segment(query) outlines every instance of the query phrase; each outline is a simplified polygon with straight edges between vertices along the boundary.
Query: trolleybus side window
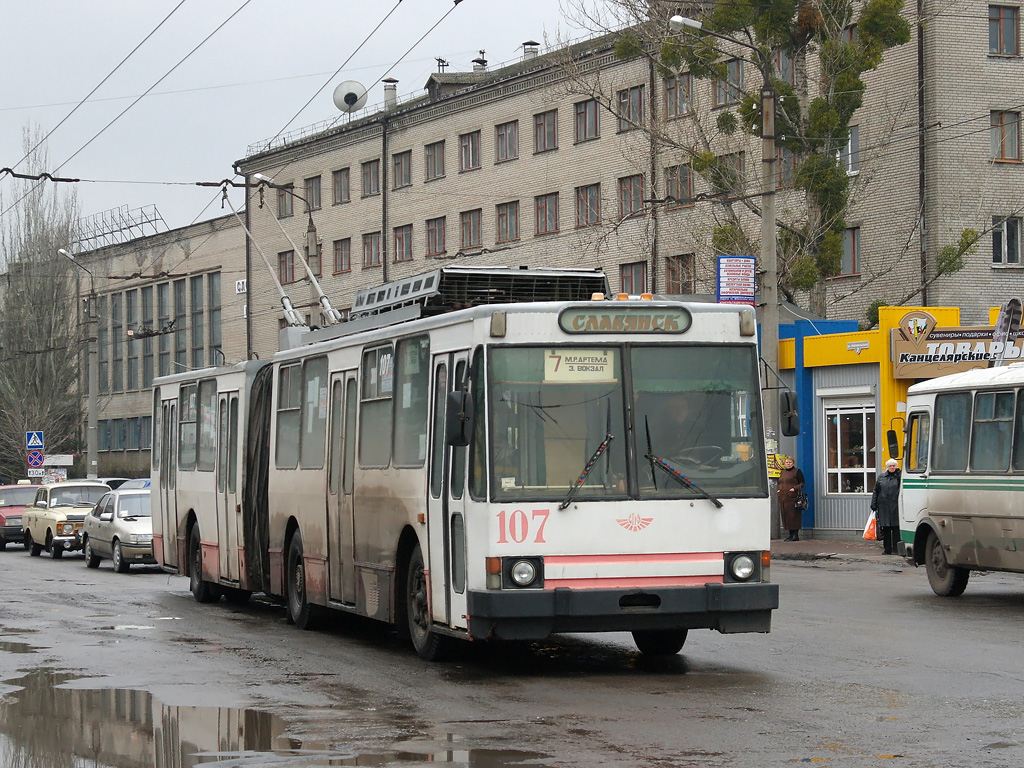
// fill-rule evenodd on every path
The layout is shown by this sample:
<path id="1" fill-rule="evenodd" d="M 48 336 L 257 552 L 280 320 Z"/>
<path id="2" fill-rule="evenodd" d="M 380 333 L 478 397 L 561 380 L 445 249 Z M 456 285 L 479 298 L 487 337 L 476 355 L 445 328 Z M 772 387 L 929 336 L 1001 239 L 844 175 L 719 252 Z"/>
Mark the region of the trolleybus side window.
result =
<path id="1" fill-rule="evenodd" d="M 444 438 L 446 398 L 447 392 L 447 366 L 442 363 L 436 367 L 434 385 L 433 416 L 434 420 L 432 441 L 430 485 L 430 493 L 433 498 L 440 498 L 442 487 L 444 464 L 446 454 Z"/>
<path id="2" fill-rule="evenodd" d="M 929 413 L 911 413 L 908 429 L 908 437 L 905 466 L 906 471 L 913 473 L 925 472 L 927 465 L 930 440 L 930 422 Z"/>
<path id="3" fill-rule="evenodd" d="M 1024 470 L 1024 389 L 1018 391 L 1015 424 L 1013 442 L 1013 469 L 1016 471 Z"/>
<path id="4" fill-rule="evenodd" d="M 276 451 L 275 458 L 277 469 L 295 468 L 298 462 L 300 421 L 301 415 L 301 366 L 297 363 L 292 365 L 282 366 L 279 371 L 279 384 L 277 410 L 276 439 Z"/>
<path id="5" fill-rule="evenodd" d="M 237 396 L 230 398 L 229 422 L 228 457 L 228 491 L 234 494 L 237 490 L 238 466 L 237 467 L 238 451 L 239 423 L 238 414 L 239 402 Z"/>
<path id="6" fill-rule="evenodd" d="M 392 431 L 392 398 L 394 377 L 393 364 L 393 348 L 389 345 L 364 352 L 362 363 L 359 448 L 359 464 L 365 467 L 384 467 L 389 464 L 391 452 L 390 436 Z"/>
<path id="7" fill-rule="evenodd" d="M 227 399 L 225 397 L 224 403 L 218 414 L 219 424 L 218 449 L 218 464 L 219 468 L 217 480 L 217 491 L 221 493 L 225 492 L 227 485 L 227 476 L 228 472 L 227 465 L 229 439 L 228 438 L 228 408 L 226 407 Z"/>
<path id="8" fill-rule="evenodd" d="M 357 387 L 355 378 L 350 378 L 346 384 L 345 427 L 345 448 L 342 484 L 342 489 L 345 494 L 353 494 L 353 481 L 355 461 Z"/>
<path id="9" fill-rule="evenodd" d="M 322 469 L 324 465 L 328 403 L 328 366 L 326 357 L 318 357 L 304 361 L 302 371 L 302 392 L 303 396 L 300 434 L 299 438 L 301 467 L 305 469 Z"/>
<path id="10" fill-rule="evenodd" d="M 196 427 L 198 432 L 198 448 L 196 465 L 199 471 L 214 471 L 216 464 L 217 423 L 216 418 L 217 396 L 217 380 L 209 379 L 199 383 L 198 398 L 198 410 Z"/>
<path id="11" fill-rule="evenodd" d="M 971 444 L 971 469 L 981 471 L 1008 471 L 1010 459 L 1014 397 L 1012 392 L 978 392 L 975 397 L 974 417 Z"/>
<path id="12" fill-rule="evenodd" d="M 178 435 L 178 463 L 179 469 L 186 470 L 194 469 L 196 464 L 197 418 L 197 385 L 193 383 L 180 386 L 178 412 L 179 416 Z"/>
<path id="13" fill-rule="evenodd" d="M 467 454 L 465 446 L 455 446 L 452 450 L 452 466 L 451 471 L 450 494 L 453 499 L 461 499 L 464 492 L 466 473 L 466 458 Z M 455 366 L 455 388 L 461 387 L 466 377 L 466 362 L 460 360 Z"/>
<path id="14" fill-rule="evenodd" d="M 152 428 L 153 428 L 151 450 L 151 466 L 153 470 L 160 470 L 161 464 L 162 438 L 162 420 L 163 410 L 159 387 L 155 387 L 153 393 L 153 417 Z"/>
<path id="15" fill-rule="evenodd" d="M 971 410 L 971 393 L 967 392 L 938 394 L 935 400 L 935 431 L 933 469 L 939 471 L 947 471 L 962 472 L 966 470 L 969 446 Z"/>
<path id="16" fill-rule="evenodd" d="M 331 418 L 330 437 L 331 443 L 329 473 L 328 479 L 329 491 L 330 495 L 337 495 L 341 482 L 343 460 L 342 456 L 344 435 L 343 430 L 343 381 L 339 379 L 333 382 L 331 396 Z"/>
<path id="17" fill-rule="evenodd" d="M 398 467 L 421 467 L 426 459 L 427 437 L 427 398 L 429 379 L 429 336 L 420 336 L 399 341 L 397 347 L 395 378 L 394 427 L 394 464 Z"/>
<path id="18" fill-rule="evenodd" d="M 473 433 L 470 445 L 470 494 L 474 500 L 485 500 L 487 492 L 486 483 L 486 458 L 487 454 L 485 436 L 486 418 L 484 398 L 485 389 L 484 374 L 484 354 L 483 347 L 477 347 L 473 355 L 470 384 L 472 394 L 474 413 Z"/>

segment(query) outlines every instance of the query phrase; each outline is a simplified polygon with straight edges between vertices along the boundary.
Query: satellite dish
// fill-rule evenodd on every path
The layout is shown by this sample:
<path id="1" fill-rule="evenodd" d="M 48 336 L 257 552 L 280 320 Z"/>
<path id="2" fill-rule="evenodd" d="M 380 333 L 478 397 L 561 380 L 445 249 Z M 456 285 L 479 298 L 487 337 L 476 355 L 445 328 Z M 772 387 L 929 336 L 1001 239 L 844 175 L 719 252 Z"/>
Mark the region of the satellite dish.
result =
<path id="1" fill-rule="evenodd" d="M 335 88 L 333 95 L 333 99 L 336 106 L 340 111 L 348 113 L 356 112 L 365 106 L 367 99 L 367 90 L 363 85 L 355 81 L 344 81 Z"/>

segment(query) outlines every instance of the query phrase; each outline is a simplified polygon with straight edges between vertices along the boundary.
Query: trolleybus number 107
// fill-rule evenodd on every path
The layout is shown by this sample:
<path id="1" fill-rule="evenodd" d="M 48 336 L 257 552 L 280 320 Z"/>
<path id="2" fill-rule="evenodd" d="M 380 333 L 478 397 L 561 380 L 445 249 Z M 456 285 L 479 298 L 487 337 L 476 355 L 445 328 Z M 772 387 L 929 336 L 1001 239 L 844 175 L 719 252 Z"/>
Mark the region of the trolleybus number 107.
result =
<path id="1" fill-rule="evenodd" d="M 550 509 L 533 509 L 529 517 L 525 511 L 516 509 L 510 513 L 503 510 L 497 513 L 499 529 L 497 544 L 507 544 L 510 540 L 518 544 L 524 543 L 530 534 L 531 520 L 535 522 L 539 519 L 539 524 L 536 528 L 533 543 L 541 544 L 547 542 L 544 538 L 544 530 L 550 514 Z"/>

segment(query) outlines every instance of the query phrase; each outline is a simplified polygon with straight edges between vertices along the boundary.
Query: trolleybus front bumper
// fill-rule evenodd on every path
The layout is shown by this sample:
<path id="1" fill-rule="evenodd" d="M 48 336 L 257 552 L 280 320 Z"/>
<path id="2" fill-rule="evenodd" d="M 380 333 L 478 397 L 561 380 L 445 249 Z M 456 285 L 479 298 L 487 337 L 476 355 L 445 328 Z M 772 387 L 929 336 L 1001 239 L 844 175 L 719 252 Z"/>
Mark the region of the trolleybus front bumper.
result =
<path id="1" fill-rule="evenodd" d="M 709 628 L 725 633 L 770 632 L 771 611 L 779 606 L 779 585 L 772 583 L 709 583 L 701 586 L 674 587 L 645 591 L 622 589 L 575 590 L 567 588 L 548 590 L 518 590 L 468 591 L 469 635 L 475 639 L 539 640 L 555 633 Z"/>

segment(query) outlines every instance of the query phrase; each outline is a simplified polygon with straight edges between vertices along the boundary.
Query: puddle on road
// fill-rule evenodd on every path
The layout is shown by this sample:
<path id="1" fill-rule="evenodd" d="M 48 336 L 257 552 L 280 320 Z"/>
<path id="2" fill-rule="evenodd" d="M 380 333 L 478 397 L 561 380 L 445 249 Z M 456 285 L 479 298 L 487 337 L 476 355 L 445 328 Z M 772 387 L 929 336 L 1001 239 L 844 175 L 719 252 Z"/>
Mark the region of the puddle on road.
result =
<path id="1" fill-rule="evenodd" d="M 286 766 L 415 766 L 447 763 L 476 768 L 547 768 L 543 754 L 524 751 L 462 748 L 451 734 L 448 741 L 403 741 L 395 751 L 361 752 L 342 743 L 306 742 L 286 734 L 288 723 L 271 713 L 248 709 L 166 705 L 146 691 L 126 689 L 66 689 L 58 686 L 82 676 L 38 669 L 20 678 L 4 681 L 20 689 L 0 698 L 0 765 L 24 768 L 50 768 L 54 766 L 89 765 L 134 768 L 146 766 L 170 766 L 186 768 L 214 765 L 223 768 L 263 765 Z"/>
<path id="2" fill-rule="evenodd" d="M 37 648 L 26 643 L 4 641 L 0 641 L 0 651 L 3 651 L 20 654 L 25 653 L 34 653 L 38 651 Z"/>

